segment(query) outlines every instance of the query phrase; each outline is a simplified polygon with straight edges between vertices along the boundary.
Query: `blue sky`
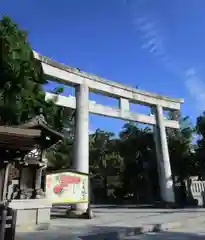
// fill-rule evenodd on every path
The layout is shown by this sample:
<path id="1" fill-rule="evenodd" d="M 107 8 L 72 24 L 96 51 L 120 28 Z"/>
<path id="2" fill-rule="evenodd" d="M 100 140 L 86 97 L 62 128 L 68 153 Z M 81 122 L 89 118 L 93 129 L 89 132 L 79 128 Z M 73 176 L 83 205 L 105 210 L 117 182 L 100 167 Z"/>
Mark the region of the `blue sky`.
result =
<path id="1" fill-rule="evenodd" d="M 35 50 L 58 61 L 108 79 L 132 86 L 137 86 L 141 89 L 158 93 L 172 97 L 184 98 L 185 102 L 182 107 L 183 114 L 191 116 L 193 123 L 198 115 L 204 110 L 205 100 L 205 84 L 204 80 L 205 70 L 204 58 L 205 54 L 205 29 L 204 25 L 205 17 L 204 13 L 205 1 L 201 0 L 154 0 L 80 0 L 19 0 L 7 0 L 1 5 L 0 16 L 8 15 L 24 29 L 28 30 L 30 42 Z M 123 121 L 95 116 L 90 116 L 90 126 L 91 130 L 98 128 L 116 132 L 121 129 Z M 116 106 L 118 101 L 91 94 L 89 99 L 111 106 Z M 135 110 L 145 113 L 145 109 L 131 106 Z M 70 89 L 66 89 L 66 94 L 73 93 Z M 53 83 L 48 89 L 54 88 Z"/>

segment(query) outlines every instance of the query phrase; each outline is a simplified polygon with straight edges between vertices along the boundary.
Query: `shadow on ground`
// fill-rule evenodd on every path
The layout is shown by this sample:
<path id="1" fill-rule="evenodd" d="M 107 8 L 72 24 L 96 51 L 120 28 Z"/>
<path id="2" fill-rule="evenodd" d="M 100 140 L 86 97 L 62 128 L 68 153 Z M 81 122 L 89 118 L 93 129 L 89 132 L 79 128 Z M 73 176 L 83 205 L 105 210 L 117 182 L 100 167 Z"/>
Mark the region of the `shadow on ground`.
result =
<path id="1" fill-rule="evenodd" d="M 158 233 L 147 233 L 137 238 L 123 238 L 126 239 L 134 239 L 151 240 L 165 240 L 163 239 L 172 240 L 196 240 L 205 239 L 205 234 L 190 233 L 178 232 L 160 232 Z"/>
<path id="2" fill-rule="evenodd" d="M 175 240 L 185 239 L 196 240 L 205 239 L 205 234 L 194 233 L 176 232 L 172 232 L 164 231 L 154 232 L 140 233 L 140 228 L 119 227 L 97 226 L 99 227 L 92 226 L 85 228 L 79 228 L 81 229 L 75 228 L 75 229 L 63 226 L 65 227 L 61 227 L 47 231 L 44 231 L 32 233 L 18 233 L 15 240 L 32 240 L 36 239 L 47 240 L 62 240 L 73 239 L 94 240 L 99 239 L 110 240 L 131 239 L 154 240 L 156 239 L 161 240 L 168 239 L 172 240 L 177 239 Z"/>

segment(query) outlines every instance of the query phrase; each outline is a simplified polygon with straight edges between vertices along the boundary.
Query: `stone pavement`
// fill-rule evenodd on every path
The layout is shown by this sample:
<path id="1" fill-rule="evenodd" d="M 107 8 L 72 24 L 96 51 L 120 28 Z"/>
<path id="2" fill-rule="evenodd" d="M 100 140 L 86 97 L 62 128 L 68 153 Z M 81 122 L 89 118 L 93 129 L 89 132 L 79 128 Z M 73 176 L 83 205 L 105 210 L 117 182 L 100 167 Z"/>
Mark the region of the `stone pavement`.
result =
<path id="1" fill-rule="evenodd" d="M 199 223 L 195 222 L 195 223 L 192 222 L 191 224 L 187 224 L 187 225 L 181 228 L 173 229 L 171 229 L 167 231 L 163 231 L 158 233 L 154 232 L 146 233 L 142 235 L 126 237 L 124 240 L 165 240 L 163 239 L 172 240 L 200 240 L 205 239 L 205 232 L 204 223 Z"/>
<path id="2" fill-rule="evenodd" d="M 16 240 L 32 240 L 36 239 L 49 240 L 59 240 L 78 239 L 90 240 L 99 239 L 113 240 L 116 239 L 166 239 L 205 239 L 205 234 L 203 237 L 203 230 L 202 228 L 200 237 L 195 234 L 197 227 L 202 226 L 205 221 L 205 209 L 140 209 L 118 208 L 95 208 L 93 212 L 97 215 L 93 220 L 75 219 L 64 219 L 60 218 L 52 220 L 51 230 L 32 233 L 17 233 L 17 237 Z M 186 232 L 187 228 L 194 231 L 192 233 Z M 149 231 L 157 231 L 156 233 L 152 233 Z M 167 232 L 157 232 L 164 230 Z M 128 235 L 135 235 L 133 237 Z"/>
<path id="3" fill-rule="evenodd" d="M 171 232 L 164 232 L 162 233 L 150 233 L 144 234 L 140 236 L 130 237 L 124 238 L 124 240 L 166 240 L 164 239 L 169 240 L 203 240 L 205 239 L 205 235 L 199 235 L 195 233 L 191 233 Z"/>

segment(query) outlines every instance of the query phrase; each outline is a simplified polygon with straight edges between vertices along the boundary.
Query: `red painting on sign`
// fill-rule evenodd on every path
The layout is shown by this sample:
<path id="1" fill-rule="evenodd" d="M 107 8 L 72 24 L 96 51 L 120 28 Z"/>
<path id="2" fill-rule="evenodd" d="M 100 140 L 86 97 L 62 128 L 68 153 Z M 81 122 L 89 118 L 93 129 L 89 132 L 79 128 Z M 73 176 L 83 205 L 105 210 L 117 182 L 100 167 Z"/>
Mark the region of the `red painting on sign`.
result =
<path id="1" fill-rule="evenodd" d="M 65 175 L 60 175 L 59 178 L 59 185 L 58 183 L 55 187 L 54 185 L 53 191 L 55 194 L 59 194 L 63 192 L 64 188 L 68 186 L 70 184 L 76 184 L 80 183 L 80 179 L 81 181 L 80 177 Z"/>

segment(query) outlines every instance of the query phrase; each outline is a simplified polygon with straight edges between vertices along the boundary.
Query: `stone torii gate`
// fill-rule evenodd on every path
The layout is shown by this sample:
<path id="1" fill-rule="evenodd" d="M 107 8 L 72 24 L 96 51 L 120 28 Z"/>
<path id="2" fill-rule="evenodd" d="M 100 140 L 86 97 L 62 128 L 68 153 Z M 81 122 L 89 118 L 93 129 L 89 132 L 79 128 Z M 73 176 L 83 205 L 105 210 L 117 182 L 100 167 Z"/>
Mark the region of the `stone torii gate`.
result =
<path id="1" fill-rule="evenodd" d="M 44 73 L 48 79 L 52 79 L 59 82 L 75 87 L 76 92 L 75 97 L 71 96 L 67 97 L 63 96 L 58 96 L 56 104 L 66 107 L 76 109 L 76 120 L 74 151 L 74 169 L 81 172 L 89 173 L 89 112 L 100 115 L 148 124 L 155 125 L 154 131 L 156 146 L 161 197 L 164 202 L 170 203 L 174 203 L 175 201 L 172 176 L 165 127 L 179 129 L 179 123 L 177 116 L 180 110 L 180 105 L 185 101 L 182 99 L 171 98 L 125 86 L 121 84 L 103 79 L 93 75 L 83 72 L 76 68 L 69 67 L 54 61 L 35 52 L 34 53 L 35 58 L 41 62 Z M 89 92 L 101 93 L 104 95 L 116 98 L 119 100 L 119 108 L 115 108 L 102 105 L 89 100 Z M 148 115 L 131 112 L 130 107 L 130 102 L 148 106 L 149 106 L 152 114 Z M 164 118 L 163 110 L 167 110 L 171 112 L 173 116 L 173 120 L 168 120 Z M 83 212 L 87 210 L 88 205 L 83 203 L 77 205 L 77 210 Z M 46 96 L 46 100 L 56 96 L 55 95 L 47 92 Z"/>

